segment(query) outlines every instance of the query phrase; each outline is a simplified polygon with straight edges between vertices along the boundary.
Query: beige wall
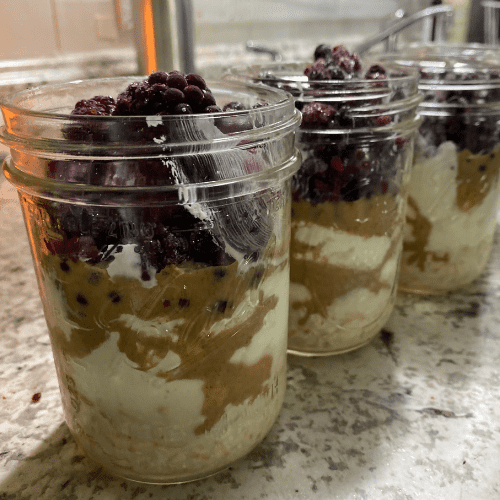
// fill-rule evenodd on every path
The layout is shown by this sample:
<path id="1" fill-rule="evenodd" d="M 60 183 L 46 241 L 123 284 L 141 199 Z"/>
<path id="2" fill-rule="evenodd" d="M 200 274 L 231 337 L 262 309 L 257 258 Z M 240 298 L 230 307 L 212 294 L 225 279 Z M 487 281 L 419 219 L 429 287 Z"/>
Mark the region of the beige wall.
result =
<path id="1" fill-rule="evenodd" d="M 0 59 L 14 59 L 47 56 L 63 53 L 93 51 L 130 45 L 131 36 L 124 32 L 120 32 L 115 11 L 115 0 L 0 0 L 0 14 L 2 21 L 2 28 L 0 32 Z"/>
<path id="2" fill-rule="evenodd" d="M 328 42 L 355 36 L 359 39 L 378 29 L 378 18 L 394 11 L 398 0 L 379 0 L 375 3 L 364 0 L 192 0 L 196 29 L 196 45 L 203 46 L 212 44 L 235 43 L 243 44 L 249 39 L 257 39 L 262 42 L 274 42 L 288 38 L 296 41 L 302 38 L 306 40 L 319 39 Z M 128 46 L 132 47 L 132 40 L 130 12 L 132 0 L 0 0 L 0 13 L 3 27 L 0 31 L 0 60 L 50 56 L 60 53 L 85 52 Z M 115 5 L 121 5 L 118 19 L 115 10 Z M 119 19 L 126 21 L 120 26 Z"/>

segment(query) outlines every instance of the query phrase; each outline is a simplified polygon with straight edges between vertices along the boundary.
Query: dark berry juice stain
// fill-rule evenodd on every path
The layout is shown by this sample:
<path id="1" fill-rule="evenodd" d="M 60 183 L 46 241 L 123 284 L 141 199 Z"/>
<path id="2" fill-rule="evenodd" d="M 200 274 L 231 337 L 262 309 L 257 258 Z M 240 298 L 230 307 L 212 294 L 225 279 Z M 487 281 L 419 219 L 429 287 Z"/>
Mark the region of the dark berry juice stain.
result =
<path id="1" fill-rule="evenodd" d="M 185 308 L 189 307 L 190 303 L 190 300 L 186 298 L 180 298 L 178 302 L 179 307 L 184 308 Z"/>
<path id="2" fill-rule="evenodd" d="M 222 280 L 227 273 L 227 271 L 223 269 L 216 269 L 213 274 L 216 281 L 218 281 Z"/>
<path id="3" fill-rule="evenodd" d="M 91 272 L 87 280 L 89 284 L 94 285 L 98 285 L 101 280 L 101 276 L 100 274 L 96 272 Z"/>
<path id="4" fill-rule="evenodd" d="M 468 318 L 475 318 L 479 316 L 481 311 L 481 306 L 479 302 L 475 301 L 471 301 L 468 305 L 464 307 L 460 307 L 450 311 L 449 315 L 454 318 L 458 320 L 462 320 L 467 317 Z"/>
<path id="5" fill-rule="evenodd" d="M 78 294 L 76 298 L 76 300 L 80 305 L 84 306 L 88 306 L 88 300 L 82 294 Z"/>
<path id="6" fill-rule="evenodd" d="M 455 418 L 457 417 L 455 413 L 451 411 L 438 409 L 434 408 L 425 408 L 419 411 L 423 413 L 433 416 L 442 416 L 446 418 Z"/>
<path id="7" fill-rule="evenodd" d="M 228 303 L 226 300 L 222 300 L 217 302 L 217 311 L 220 313 L 224 313 L 227 307 Z"/>
<path id="8" fill-rule="evenodd" d="M 474 417 L 473 413 L 469 412 L 462 414 L 456 414 L 452 411 L 448 410 L 443 410 L 436 408 L 431 407 L 427 407 L 417 411 L 424 414 L 428 415 L 432 417 L 456 418 L 472 418 Z"/>
<path id="9" fill-rule="evenodd" d="M 66 261 L 62 261 L 60 264 L 60 267 L 63 272 L 69 272 L 70 270 L 70 268 L 67 262 Z"/>
<path id="10" fill-rule="evenodd" d="M 111 302 L 116 304 L 120 302 L 121 301 L 121 297 L 120 296 L 116 291 L 111 291 L 108 296 L 111 300 Z"/>
<path id="11" fill-rule="evenodd" d="M 395 364 L 397 364 L 397 360 L 395 355 L 393 351 L 393 344 L 394 334 L 388 330 L 384 329 L 383 328 L 380 332 L 380 339 L 387 349 L 388 352 L 393 360 Z"/>
<path id="12" fill-rule="evenodd" d="M 391 345 L 393 340 L 393 333 L 387 330 L 383 329 L 382 329 L 380 333 L 380 337 L 383 343 L 387 348 L 389 350 L 391 349 Z"/>

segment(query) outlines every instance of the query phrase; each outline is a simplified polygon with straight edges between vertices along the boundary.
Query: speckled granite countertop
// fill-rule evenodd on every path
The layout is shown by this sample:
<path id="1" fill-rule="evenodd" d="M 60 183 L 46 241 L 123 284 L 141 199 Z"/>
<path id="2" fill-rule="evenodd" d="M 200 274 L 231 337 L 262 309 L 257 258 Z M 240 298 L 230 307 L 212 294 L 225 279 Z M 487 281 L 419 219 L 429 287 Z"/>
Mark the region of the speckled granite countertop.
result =
<path id="1" fill-rule="evenodd" d="M 52 355 L 16 194 L 2 176 L 0 189 L 0 500 L 142 500 L 149 499 L 192 500 L 322 499 L 337 500 L 479 500 L 500 499 L 500 236 L 485 275 L 465 291 L 438 298 L 401 297 L 384 333 L 364 349 L 339 357 L 316 359 L 290 358 L 287 393 L 283 410 L 268 437 L 247 457 L 224 472 L 206 480 L 179 486 L 147 486 L 113 478 L 88 461 L 77 447 L 64 423 Z"/>

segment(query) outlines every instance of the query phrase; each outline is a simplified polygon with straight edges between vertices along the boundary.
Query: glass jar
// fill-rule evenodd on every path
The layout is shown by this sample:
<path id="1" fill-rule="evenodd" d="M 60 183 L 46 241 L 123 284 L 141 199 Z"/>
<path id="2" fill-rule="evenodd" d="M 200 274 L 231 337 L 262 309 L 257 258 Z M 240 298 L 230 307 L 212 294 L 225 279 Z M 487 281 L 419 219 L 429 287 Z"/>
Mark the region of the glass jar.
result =
<path id="1" fill-rule="evenodd" d="M 76 116 L 68 114 L 78 100 L 97 95 L 118 95 L 132 80 L 126 78 L 74 82 L 24 91 L 1 102 L 5 122 L 0 138 L 11 150 L 3 166 L 7 178 L 17 187 L 24 215 L 52 345 L 67 425 L 86 454 L 114 474 L 139 482 L 172 483 L 191 481 L 217 472 L 249 452 L 268 432 L 280 412 L 285 390 L 286 348 L 289 293 L 290 183 L 300 163 L 293 139 L 301 118 L 291 97 L 283 91 L 250 85 L 210 82 L 210 89 L 220 105 L 238 100 L 245 109 L 220 113 L 178 116 Z"/>
<path id="2" fill-rule="evenodd" d="M 500 187 L 500 65 L 498 52 L 487 46 L 451 44 L 433 44 L 416 46 L 390 58 L 406 67 L 416 67 L 420 73 L 419 87 L 424 96 L 418 112 L 423 118 L 416 141 L 412 175 L 410 183 L 402 265 L 398 288 L 409 292 L 427 294 L 438 294 L 462 288 L 480 276 L 488 261 L 493 244 Z"/>
<path id="3" fill-rule="evenodd" d="M 418 94 L 416 72 L 385 66 L 387 78 L 379 80 L 355 78 L 347 80 L 309 81 L 303 72 L 309 63 L 293 63 L 232 69 L 227 78 L 241 78 L 285 89 L 292 93 L 304 117 L 296 139 L 304 161 L 293 181 L 290 306 L 289 321 L 289 353 L 310 356 L 340 354 L 360 347 L 373 340 L 393 310 L 402 245 L 407 186 L 415 133 L 419 120 L 415 110 L 421 98 Z M 364 68 L 374 63 L 365 62 Z"/>

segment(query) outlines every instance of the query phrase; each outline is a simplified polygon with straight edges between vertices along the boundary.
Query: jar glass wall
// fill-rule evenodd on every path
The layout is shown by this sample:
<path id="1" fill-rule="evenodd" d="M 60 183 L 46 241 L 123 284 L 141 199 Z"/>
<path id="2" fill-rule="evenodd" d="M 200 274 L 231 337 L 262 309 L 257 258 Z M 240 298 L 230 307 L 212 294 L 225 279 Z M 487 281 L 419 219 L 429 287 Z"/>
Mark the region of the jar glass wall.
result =
<path id="1" fill-rule="evenodd" d="M 85 452 L 112 473 L 136 481 L 156 483 L 185 482 L 213 474 L 246 454 L 264 438 L 280 412 L 285 390 L 287 315 L 289 300 L 290 182 L 299 162 L 293 139 L 300 117 L 291 98 L 282 91 L 225 83 L 210 83 L 211 92 L 221 104 L 238 100 L 243 110 L 211 114 L 178 116 L 75 116 L 67 114 L 77 100 L 97 95 L 115 95 L 131 82 L 130 78 L 78 82 L 23 92 L 2 102 L 5 124 L 0 137 L 12 153 L 3 166 L 6 176 L 17 186 L 29 236 L 68 426 Z"/>
<path id="2" fill-rule="evenodd" d="M 390 58 L 405 67 L 412 66 L 420 71 L 420 89 L 425 97 L 418 110 L 423 119 L 417 137 L 409 196 L 402 265 L 399 284 L 400 289 L 410 292 L 428 294 L 440 294 L 466 286 L 481 275 L 488 261 L 493 242 L 500 189 L 500 79 L 498 54 L 489 47 L 482 48 L 478 45 L 436 44 L 415 47 Z"/>
<path id="3" fill-rule="evenodd" d="M 388 319 L 394 305 L 402 246 L 407 187 L 415 133 L 419 120 L 415 110 L 420 101 L 415 71 L 385 66 L 385 79 L 354 78 L 343 80 L 311 81 L 303 74 L 307 64 L 296 63 L 234 69 L 228 78 L 243 78 L 286 89 L 293 94 L 304 117 L 296 140 L 304 162 L 293 180 L 290 304 L 289 323 L 289 353 L 310 356 L 338 354 L 361 347 L 374 338 Z M 364 63 L 366 70 L 375 63 Z"/>

